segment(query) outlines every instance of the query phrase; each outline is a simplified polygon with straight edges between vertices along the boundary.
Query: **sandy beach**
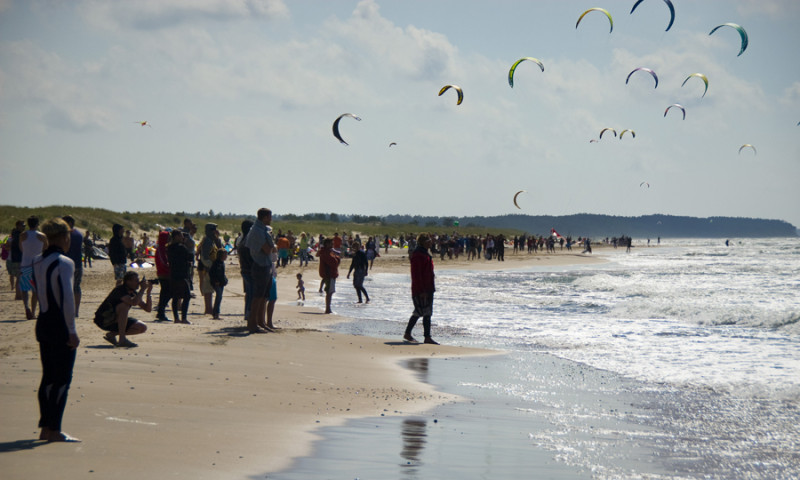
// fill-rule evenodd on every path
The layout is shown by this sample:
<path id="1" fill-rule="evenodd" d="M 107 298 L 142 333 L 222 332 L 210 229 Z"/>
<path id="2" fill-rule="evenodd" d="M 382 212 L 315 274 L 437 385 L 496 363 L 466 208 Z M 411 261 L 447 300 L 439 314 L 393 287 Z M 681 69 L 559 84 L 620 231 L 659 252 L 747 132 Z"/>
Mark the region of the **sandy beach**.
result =
<path id="1" fill-rule="evenodd" d="M 393 339 L 337 334 L 326 330 L 331 324 L 349 319 L 323 313 L 324 299 L 316 294 L 318 279 L 316 262 L 302 270 L 295 265 L 280 270 L 278 280 L 279 296 L 274 317 L 278 333 L 247 335 L 243 317 L 242 289 L 235 256 L 226 266 L 230 282 L 225 291 L 221 321 L 202 314 L 201 300 L 192 300 L 189 325 L 154 322 L 155 314 L 134 310 L 131 315 L 147 323 L 148 332 L 132 338 L 140 347 L 131 349 L 115 348 L 103 341 L 101 332 L 91 321 L 94 311 L 113 286 L 113 273 L 109 261 L 96 261 L 93 268 L 84 270 L 83 297 L 77 331 L 81 339 L 63 430 L 83 441 L 75 444 L 50 444 L 38 441 L 36 392 L 41 374 L 37 344 L 33 333 L 34 321 L 26 320 L 21 302 L 15 300 L 4 271 L 0 297 L 0 368 L 2 401 L 0 451 L 0 465 L 7 479 L 33 478 L 58 472 L 59 478 L 74 479 L 96 474 L 96 478 L 248 478 L 288 468 L 294 458 L 310 454 L 319 427 L 340 425 L 351 419 L 373 417 L 405 417 L 423 413 L 437 406 L 466 400 L 456 395 L 438 392 L 402 364 L 413 358 L 451 359 L 499 353 L 451 345 L 410 345 L 401 341 L 401 332 Z M 602 257 L 563 252 L 550 255 L 509 254 L 504 262 L 435 259 L 436 269 L 501 270 L 539 266 L 604 262 Z M 393 249 L 376 260 L 371 275 L 409 271 L 404 251 Z M 350 259 L 343 259 L 336 296 L 356 296 L 346 276 Z M 296 302 L 295 274 L 304 270 L 308 299 L 302 306 Z M 155 268 L 142 270 L 149 278 L 155 277 Z M 408 310 L 396 314 L 407 318 Z"/>

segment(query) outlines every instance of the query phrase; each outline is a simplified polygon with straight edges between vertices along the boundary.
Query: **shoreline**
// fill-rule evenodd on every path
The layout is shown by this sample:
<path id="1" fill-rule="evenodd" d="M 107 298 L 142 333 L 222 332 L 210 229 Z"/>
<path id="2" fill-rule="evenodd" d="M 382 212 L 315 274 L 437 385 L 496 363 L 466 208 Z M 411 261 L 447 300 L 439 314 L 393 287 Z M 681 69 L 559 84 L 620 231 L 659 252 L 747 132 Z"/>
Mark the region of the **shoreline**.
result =
<path id="1" fill-rule="evenodd" d="M 202 307 L 195 298 L 190 313 L 191 326 L 152 322 L 155 313 L 136 312 L 132 315 L 144 320 L 150 330 L 141 337 L 132 338 L 141 346 L 134 349 L 115 349 L 101 341 L 101 333 L 89 319 L 113 284 L 109 262 L 102 262 L 84 272 L 84 297 L 78 331 L 81 339 L 63 430 L 84 440 L 77 444 L 48 444 L 38 441 L 36 391 L 39 379 L 38 353 L 32 331 L 34 322 L 25 320 L 20 301 L 14 301 L 7 284 L 0 292 L 0 328 L 6 340 L 0 350 L 0 374 L 5 379 L 0 395 L 5 406 L 0 420 L 4 426 L 0 448 L 0 464 L 8 478 L 25 478 L 59 469 L 63 478 L 83 478 L 87 472 L 112 474 L 121 479 L 169 473 L 205 478 L 226 478 L 285 470 L 294 459 L 310 454 L 320 427 L 340 425 L 353 418 L 416 415 L 446 403 L 464 400 L 420 381 L 399 363 L 412 358 L 453 358 L 476 355 L 495 355 L 499 352 L 451 346 L 410 345 L 397 341 L 321 331 L 331 323 L 348 322 L 348 318 L 321 314 L 321 300 L 311 292 L 304 305 L 295 305 L 294 274 L 301 270 L 294 265 L 280 271 L 278 279 L 279 297 L 275 315 L 279 333 L 247 336 L 241 314 L 240 283 L 237 266 L 228 264 L 229 285 L 225 293 L 221 322 L 200 314 Z M 553 265 L 603 262 L 602 258 L 567 255 L 507 255 L 507 262 L 434 260 L 437 269 L 502 270 L 548 264 Z M 392 250 L 375 261 L 374 274 L 408 272 L 402 252 Z M 339 295 L 350 295 L 345 278 L 350 261 L 342 260 Z M 304 269 L 308 288 L 314 285 L 317 262 Z"/>

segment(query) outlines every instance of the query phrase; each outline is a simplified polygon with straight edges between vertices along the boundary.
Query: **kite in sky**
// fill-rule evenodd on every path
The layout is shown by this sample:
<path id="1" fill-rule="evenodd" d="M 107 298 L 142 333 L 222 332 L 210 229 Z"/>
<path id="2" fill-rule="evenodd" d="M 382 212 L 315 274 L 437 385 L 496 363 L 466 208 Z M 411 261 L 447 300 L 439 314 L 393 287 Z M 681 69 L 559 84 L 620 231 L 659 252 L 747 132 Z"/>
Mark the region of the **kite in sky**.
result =
<path id="1" fill-rule="evenodd" d="M 584 16 L 593 11 L 598 11 L 603 13 L 607 16 L 610 23 L 610 31 L 609 33 L 613 32 L 613 20 L 611 14 L 606 10 L 602 8 L 597 7 L 591 8 L 582 13 L 578 19 L 576 25 L 576 30 Z"/>
<path id="2" fill-rule="evenodd" d="M 658 84 L 658 78 L 655 72 L 651 69 L 643 67 L 639 67 L 631 71 L 626 79 L 626 84 L 628 84 L 628 82 L 632 75 L 637 71 L 644 71 L 650 73 L 653 77 L 655 81 L 655 87 L 653 88 L 657 88 Z"/>
<path id="3" fill-rule="evenodd" d="M 605 127 L 607 128 L 602 129 L 600 133 L 599 138 L 602 139 L 602 137 L 605 132 L 610 130 L 614 135 L 616 137 L 617 137 L 617 133 L 616 133 L 615 129 L 614 129 L 610 127 Z"/>
<path id="4" fill-rule="evenodd" d="M 513 198 L 513 202 L 516 207 L 516 208 L 521 209 L 517 202 L 517 197 L 522 193 L 526 192 L 525 190 L 521 190 L 516 193 Z"/>
<path id="5" fill-rule="evenodd" d="M 624 129 L 619 135 L 619 139 L 621 140 L 623 136 L 626 132 L 630 132 L 630 133 L 634 139 L 636 136 L 635 131 L 628 129 Z"/>
<path id="6" fill-rule="evenodd" d="M 340 120 L 344 117 L 349 117 L 353 118 L 358 121 L 361 121 L 361 118 L 354 114 L 350 113 L 346 113 L 341 115 L 334 121 L 332 126 L 333 134 L 340 142 L 345 145 L 349 145 L 341 136 L 339 130 L 339 124 Z"/>
<path id="7" fill-rule="evenodd" d="M 725 26 L 733 28 L 737 30 L 740 35 L 741 39 L 741 47 L 740 51 L 737 56 L 740 56 L 746 49 L 748 45 L 748 36 L 746 32 L 740 25 L 732 23 L 725 23 L 714 28 L 708 35 L 711 35 L 720 28 Z"/>
<path id="8" fill-rule="evenodd" d="M 673 24 L 675 19 L 675 11 L 674 6 L 670 0 L 664 0 L 668 7 L 670 12 L 670 20 L 668 25 L 665 31 L 669 31 Z M 630 12 L 631 15 L 635 10 L 644 0 L 637 0 Z"/>
<path id="9" fill-rule="evenodd" d="M 544 71 L 544 67 L 541 61 L 533 57 L 523 57 L 515 62 L 511 67 L 508 74 L 508 80 L 509 84 L 513 89 L 514 83 L 514 73 L 518 65 L 524 61 L 528 60 L 533 62 L 537 64 L 540 68 L 543 73 Z"/>
<path id="10" fill-rule="evenodd" d="M 686 83 L 687 81 L 693 77 L 696 77 L 701 78 L 705 85 L 705 89 L 704 92 L 702 96 L 704 97 L 708 89 L 709 84 L 708 79 L 704 74 L 700 73 L 694 73 L 690 75 L 684 80 L 684 81 L 681 86 L 682 88 Z"/>
<path id="11" fill-rule="evenodd" d="M 741 154 L 742 150 L 747 147 L 751 148 L 753 151 L 755 156 L 757 153 L 756 148 L 751 144 L 743 144 L 739 149 L 739 154 Z"/>
<path id="12" fill-rule="evenodd" d="M 148 121 L 137 121 L 133 122 L 136 123 L 143 127 L 143 126 L 147 126 L 151 128 L 152 128 Z"/>
<path id="13" fill-rule="evenodd" d="M 457 85 L 447 85 L 443 87 L 442 87 L 438 95 L 440 96 L 449 89 L 453 89 L 456 90 L 458 96 L 457 105 L 461 104 L 463 100 L 463 92 L 461 88 Z"/>
<path id="14" fill-rule="evenodd" d="M 679 104 L 673 104 L 669 106 L 668 106 L 664 113 L 665 118 L 667 114 L 670 109 L 674 107 L 680 109 L 683 113 L 683 120 L 685 120 L 686 115 L 686 111 L 684 107 Z"/>

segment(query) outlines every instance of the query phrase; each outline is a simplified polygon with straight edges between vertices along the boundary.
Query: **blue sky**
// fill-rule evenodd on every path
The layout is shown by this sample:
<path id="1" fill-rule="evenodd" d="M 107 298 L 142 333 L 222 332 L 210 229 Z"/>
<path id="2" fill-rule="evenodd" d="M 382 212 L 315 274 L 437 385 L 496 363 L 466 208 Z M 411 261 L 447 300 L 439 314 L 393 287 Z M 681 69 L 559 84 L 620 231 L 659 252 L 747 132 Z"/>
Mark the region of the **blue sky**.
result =
<path id="1" fill-rule="evenodd" d="M 40 1 L 0 0 L 0 203 L 29 206 L 64 204 L 137 211 L 204 211 L 251 213 L 265 205 L 279 214 L 316 212 L 437 215 L 566 214 L 733 216 L 781 219 L 800 227 L 800 67 L 795 50 L 800 43 L 800 2 L 792 0 L 674 1 L 677 19 L 668 33 L 669 12 L 663 0 L 645 0 L 629 15 L 634 0 L 472 1 L 395 0 L 329 1 L 238 0 Z M 729 27 L 708 35 L 714 27 L 728 21 L 745 27 L 751 43 L 741 57 L 739 33 Z M 344 118 L 339 128 L 350 146 L 341 145 L 331 134 L 332 122 L 345 111 L 361 116 L 362 122 Z M 525 55 L 541 59 L 545 72 L 529 61 L 518 66 L 513 90 L 506 80 L 511 63 Z M 636 135 L 590 142 L 605 127 L 634 130 Z M 464 102 L 457 106 L 454 91 L 436 96 L 447 83 L 463 87 Z M 591 12 L 574 28 L 581 12 L 601 6 L 613 15 L 614 30 L 601 12 Z M 674 109 L 664 118 L 665 107 L 675 102 L 686 107 L 686 120 Z M 700 79 L 683 80 L 696 71 L 710 78 L 707 95 Z M 626 78 L 638 66 L 656 71 L 660 85 L 643 71 Z M 516 191 L 523 190 L 518 209 L 511 202 Z"/>

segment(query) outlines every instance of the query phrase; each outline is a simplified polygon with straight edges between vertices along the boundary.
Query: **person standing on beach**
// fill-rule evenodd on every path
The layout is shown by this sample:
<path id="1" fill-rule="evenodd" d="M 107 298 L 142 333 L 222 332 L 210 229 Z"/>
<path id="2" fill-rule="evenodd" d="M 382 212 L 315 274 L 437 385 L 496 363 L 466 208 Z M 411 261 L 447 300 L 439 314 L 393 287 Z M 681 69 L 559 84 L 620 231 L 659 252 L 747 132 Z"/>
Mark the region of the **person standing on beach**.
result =
<path id="1" fill-rule="evenodd" d="M 250 252 L 245 243 L 245 240 L 254 222 L 250 220 L 244 220 L 241 225 L 242 234 L 237 238 L 236 245 L 236 249 L 239 259 L 240 271 L 243 283 L 244 299 L 244 317 L 247 322 L 250 314 L 252 302 L 252 269 L 253 261 Z"/>
<path id="2" fill-rule="evenodd" d="M 22 296 L 20 288 L 19 281 L 21 274 L 21 270 L 22 252 L 20 246 L 20 237 L 24 229 L 24 220 L 17 220 L 9 238 L 10 255 L 7 264 L 8 272 L 11 279 L 11 286 L 15 291 L 15 300 L 21 300 Z"/>
<path id="3" fill-rule="evenodd" d="M 366 246 L 366 255 L 369 262 L 369 269 L 371 270 L 373 266 L 374 260 L 378 255 L 377 247 L 375 241 L 373 237 L 369 237 Z"/>
<path id="4" fill-rule="evenodd" d="M 248 332 L 253 333 L 263 333 L 268 331 L 266 322 L 267 308 L 267 300 L 270 293 L 272 281 L 272 256 L 275 246 L 272 236 L 267 227 L 272 223 L 272 211 L 267 208 L 260 208 L 257 213 L 257 218 L 250 230 L 245 241 L 247 247 L 253 260 L 252 270 L 253 288 L 253 297 L 250 315 L 248 319 Z"/>
<path id="5" fill-rule="evenodd" d="M 169 265 L 170 283 L 170 288 L 172 296 L 172 307 L 174 323 L 190 324 L 187 317 L 188 313 L 189 303 L 191 298 L 190 289 L 191 267 L 194 255 L 190 252 L 186 246 L 185 233 L 179 230 L 173 230 L 171 233 L 171 241 L 167 249 L 167 260 Z M 178 313 L 180 309 L 181 316 L 180 319 Z"/>
<path id="6" fill-rule="evenodd" d="M 83 241 L 83 236 L 78 229 L 75 228 L 75 220 L 71 215 L 67 215 L 61 218 L 70 226 L 70 245 L 66 255 L 74 262 L 74 285 L 73 285 L 75 309 L 75 317 L 79 317 L 79 312 L 82 293 L 81 288 L 83 269 L 82 257 Z"/>
<path id="7" fill-rule="evenodd" d="M 214 260 L 218 247 L 216 243 L 219 233 L 217 229 L 217 225 L 213 223 L 207 223 L 204 228 L 205 235 L 200 242 L 198 260 L 198 273 L 201 293 L 203 294 L 205 309 L 204 314 L 208 315 L 213 314 L 212 297 L 214 289 L 209 280 L 209 270 Z"/>
<path id="8" fill-rule="evenodd" d="M 328 238 L 323 241 L 323 246 L 318 253 L 320 262 L 319 269 L 319 274 L 322 280 L 323 287 L 326 294 L 325 307 L 325 314 L 332 314 L 331 306 L 332 296 L 335 291 L 336 278 L 338 277 L 338 268 L 340 261 L 340 257 L 333 249 L 333 240 Z"/>
<path id="9" fill-rule="evenodd" d="M 74 262 L 64 255 L 70 244 L 70 226 L 60 218 L 44 222 L 43 229 L 48 246 L 42 254 L 36 257 L 33 274 L 37 287 L 40 309 L 35 328 L 36 338 L 39 343 L 42 368 L 42 377 L 37 396 L 40 410 L 40 417 L 38 425 L 41 431 L 38 439 L 50 442 L 80 442 L 77 438 L 72 437 L 61 430 L 62 419 L 67 402 L 67 393 L 70 387 L 79 339 L 76 331 L 74 298 L 73 294 Z"/>
<path id="10" fill-rule="evenodd" d="M 83 267 L 86 268 L 88 264 L 88 268 L 92 268 L 92 258 L 94 254 L 94 245 L 89 232 L 88 229 L 83 241 Z"/>
<path id="11" fill-rule="evenodd" d="M 228 280 L 225 274 L 225 261 L 227 258 L 227 252 L 224 248 L 217 251 L 216 257 L 208 270 L 209 282 L 215 293 L 212 313 L 213 315 L 213 319 L 218 320 L 220 319 L 220 310 L 224 289 L 228 282 Z"/>
<path id="12" fill-rule="evenodd" d="M 309 250 L 309 244 L 307 236 L 305 232 L 301 232 L 299 243 L 299 253 L 300 267 L 306 266 L 308 266 L 309 258 L 308 248 Z"/>
<path id="13" fill-rule="evenodd" d="M 127 254 L 122 239 L 124 227 L 119 224 L 114 224 L 112 227 L 112 236 L 108 244 L 108 251 L 109 259 L 113 267 L 115 280 L 117 286 L 121 285 L 127 268 Z"/>
<path id="14" fill-rule="evenodd" d="M 353 285 L 357 293 L 358 299 L 358 304 L 362 303 L 362 291 L 367 303 L 369 303 L 369 296 L 363 285 L 365 277 L 368 275 L 368 261 L 365 253 L 358 242 L 354 242 L 352 248 L 353 252 L 353 256 L 347 277 L 349 280 L 351 272 L 353 275 Z"/>
<path id="15" fill-rule="evenodd" d="M 134 251 L 135 245 L 134 238 L 133 238 L 130 230 L 125 230 L 124 235 L 122 239 L 122 243 L 125 249 L 126 256 L 132 263 L 136 259 Z"/>
<path id="16" fill-rule="evenodd" d="M 171 299 L 174 302 L 170 283 L 171 273 L 168 255 L 168 248 L 170 241 L 170 232 L 163 230 L 158 233 L 155 260 L 157 276 L 160 286 L 159 301 L 158 299 L 156 321 L 170 321 L 166 315 L 166 308 Z"/>
<path id="17" fill-rule="evenodd" d="M 407 324 L 403 340 L 414 343 L 418 343 L 412 335 L 412 331 L 419 318 L 423 317 L 424 339 L 425 344 L 439 345 L 431 336 L 431 322 L 433 299 L 435 289 L 433 260 L 428 251 L 431 245 L 431 238 L 427 233 L 421 233 L 417 239 L 417 246 L 410 258 L 411 270 L 411 285 L 414 310 Z"/>
<path id="18" fill-rule="evenodd" d="M 22 252 L 21 267 L 20 286 L 27 319 L 32 319 L 36 318 L 35 311 L 36 313 L 37 297 L 35 294 L 31 295 L 30 306 L 29 308 L 28 293 L 34 291 L 33 270 L 33 266 L 34 258 L 42 253 L 48 246 L 46 236 L 37 230 L 39 223 L 38 217 L 34 216 L 30 216 L 27 220 L 29 229 L 20 235 L 20 248 Z"/>

